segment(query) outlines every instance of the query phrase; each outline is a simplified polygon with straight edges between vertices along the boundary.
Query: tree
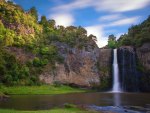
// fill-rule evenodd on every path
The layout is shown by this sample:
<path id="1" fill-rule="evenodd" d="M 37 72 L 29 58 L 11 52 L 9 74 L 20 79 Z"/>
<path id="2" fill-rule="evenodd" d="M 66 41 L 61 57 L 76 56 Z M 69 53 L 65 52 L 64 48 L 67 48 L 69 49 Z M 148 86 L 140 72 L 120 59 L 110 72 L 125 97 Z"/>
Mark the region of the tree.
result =
<path id="1" fill-rule="evenodd" d="M 8 2 L 6 3 L 13 4 L 13 0 L 5 0 Z"/>
<path id="2" fill-rule="evenodd" d="M 87 37 L 91 40 L 94 40 L 96 42 L 97 41 L 97 37 L 92 34 L 91 34 Z"/>
<path id="3" fill-rule="evenodd" d="M 35 7 L 32 7 L 29 12 L 31 13 L 31 15 L 35 17 L 36 21 L 38 21 L 38 15 L 37 11 Z"/>
<path id="4" fill-rule="evenodd" d="M 132 45 L 132 41 L 130 37 L 126 34 L 122 34 L 124 35 L 121 35 L 119 39 L 117 40 L 118 42 L 119 47 L 120 46 L 124 45 L 127 46 Z"/>
<path id="5" fill-rule="evenodd" d="M 79 26 L 77 29 L 78 36 L 81 38 L 83 38 L 87 37 L 87 33 L 86 29 L 82 28 L 84 27 Z"/>
<path id="6" fill-rule="evenodd" d="M 116 41 L 116 37 L 112 34 L 110 36 L 109 34 L 108 40 Z"/>
<path id="7" fill-rule="evenodd" d="M 116 37 L 112 34 L 110 36 L 109 34 L 108 41 L 108 47 L 113 49 L 117 47 Z"/>
<path id="8" fill-rule="evenodd" d="M 48 20 L 47 22 L 46 16 L 41 16 L 41 19 L 40 24 L 41 24 L 45 27 L 47 24 L 48 26 Z"/>
<path id="9" fill-rule="evenodd" d="M 48 20 L 49 27 L 54 29 L 56 24 L 55 20 L 51 19 L 52 20 Z"/>
<path id="10" fill-rule="evenodd" d="M 150 15 L 146 20 L 141 23 L 142 24 L 132 26 L 128 29 L 128 33 L 124 35 L 122 35 L 118 41 L 119 42 L 119 46 L 126 45 L 131 45 L 135 47 L 137 47 L 141 46 L 145 43 L 150 42 L 150 32 L 149 34 L 150 28 Z"/>

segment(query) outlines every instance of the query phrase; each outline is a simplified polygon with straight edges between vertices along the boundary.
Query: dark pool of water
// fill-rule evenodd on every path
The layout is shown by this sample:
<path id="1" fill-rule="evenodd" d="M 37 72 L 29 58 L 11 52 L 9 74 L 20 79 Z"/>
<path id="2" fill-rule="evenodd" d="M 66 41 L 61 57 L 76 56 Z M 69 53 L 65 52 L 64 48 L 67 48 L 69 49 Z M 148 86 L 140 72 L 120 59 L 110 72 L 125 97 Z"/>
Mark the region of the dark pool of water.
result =
<path id="1" fill-rule="evenodd" d="M 99 92 L 95 93 L 78 93 L 70 94 L 52 95 L 11 95 L 10 98 L 0 101 L 0 108 L 14 109 L 23 110 L 38 110 L 49 109 L 55 107 L 59 107 L 63 105 L 64 103 L 81 104 L 87 105 L 106 106 L 145 106 L 150 105 L 150 94 L 138 93 L 102 93 Z"/>

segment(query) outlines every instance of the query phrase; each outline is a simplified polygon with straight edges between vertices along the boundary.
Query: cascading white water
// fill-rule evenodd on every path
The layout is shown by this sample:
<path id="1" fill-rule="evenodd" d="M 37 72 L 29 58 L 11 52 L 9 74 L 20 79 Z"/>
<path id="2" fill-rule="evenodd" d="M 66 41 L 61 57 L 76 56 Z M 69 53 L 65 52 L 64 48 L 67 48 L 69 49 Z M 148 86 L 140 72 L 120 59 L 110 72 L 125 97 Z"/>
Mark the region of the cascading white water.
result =
<path id="1" fill-rule="evenodd" d="M 119 79 L 119 72 L 118 67 L 117 54 L 117 49 L 114 49 L 114 54 L 113 67 L 113 90 L 111 91 L 116 92 L 121 92 L 120 84 Z"/>

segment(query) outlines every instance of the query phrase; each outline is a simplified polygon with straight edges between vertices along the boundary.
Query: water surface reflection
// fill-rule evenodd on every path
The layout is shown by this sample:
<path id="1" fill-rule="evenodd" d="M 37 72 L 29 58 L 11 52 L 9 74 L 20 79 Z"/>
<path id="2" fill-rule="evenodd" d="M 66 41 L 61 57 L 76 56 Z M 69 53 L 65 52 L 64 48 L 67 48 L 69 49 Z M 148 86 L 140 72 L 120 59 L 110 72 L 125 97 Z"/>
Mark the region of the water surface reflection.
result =
<path id="1" fill-rule="evenodd" d="M 0 108 L 18 109 L 25 110 L 32 110 L 49 109 L 55 107 L 59 107 L 63 105 L 64 103 L 81 104 L 89 105 L 104 106 L 124 106 L 128 105 L 139 106 L 144 106 L 148 104 L 150 104 L 150 94 L 138 93 L 102 93 L 98 92 L 96 93 L 81 93 L 71 94 L 53 95 L 12 95 L 9 99 L 1 101 L 0 102 Z"/>

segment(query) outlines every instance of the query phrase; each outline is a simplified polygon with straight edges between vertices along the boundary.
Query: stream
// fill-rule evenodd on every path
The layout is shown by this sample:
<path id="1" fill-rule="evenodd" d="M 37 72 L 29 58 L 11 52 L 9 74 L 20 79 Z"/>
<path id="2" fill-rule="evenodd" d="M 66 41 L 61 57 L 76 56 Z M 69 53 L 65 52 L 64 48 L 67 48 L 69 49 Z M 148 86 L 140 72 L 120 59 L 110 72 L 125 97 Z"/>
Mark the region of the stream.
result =
<path id="1" fill-rule="evenodd" d="M 7 109 L 27 110 L 43 110 L 50 109 L 56 107 L 60 107 L 64 105 L 66 103 L 68 103 L 80 105 L 85 105 L 92 109 L 103 111 L 107 111 L 107 110 L 111 111 L 115 111 L 117 113 L 123 113 L 123 111 L 126 113 L 129 111 L 128 113 L 132 113 L 132 109 L 134 113 L 150 113 L 150 94 L 146 93 L 120 93 L 102 92 L 96 92 L 92 93 L 75 93 L 69 94 L 49 95 L 11 95 L 10 98 L 5 99 L 1 101 L 0 102 L 0 108 Z"/>

